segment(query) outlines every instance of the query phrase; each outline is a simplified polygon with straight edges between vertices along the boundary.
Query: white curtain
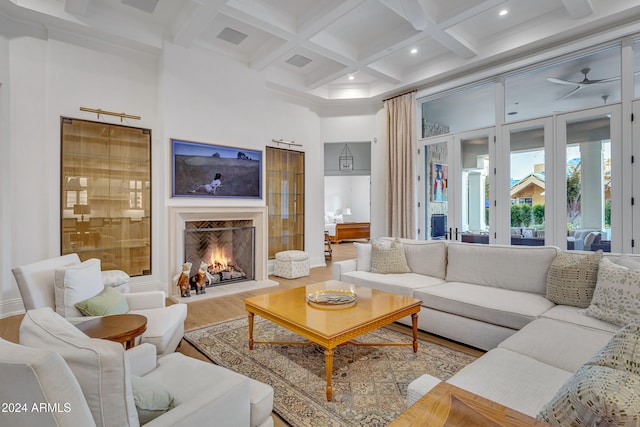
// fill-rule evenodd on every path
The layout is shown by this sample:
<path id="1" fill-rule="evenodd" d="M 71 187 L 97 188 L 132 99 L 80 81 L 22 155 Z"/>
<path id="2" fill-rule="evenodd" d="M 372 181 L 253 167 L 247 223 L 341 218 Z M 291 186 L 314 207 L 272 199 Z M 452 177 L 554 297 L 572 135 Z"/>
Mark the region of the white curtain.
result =
<path id="1" fill-rule="evenodd" d="M 416 238 L 416 189 L 415 174 L 417 150 L 416 119 L 416 91 L 383 101 L 387 119 L 388 163 L 388 195 L 389 199 L 387 215 L 388 221 L 388 229 L 390 236 L 406 238 Z"/>

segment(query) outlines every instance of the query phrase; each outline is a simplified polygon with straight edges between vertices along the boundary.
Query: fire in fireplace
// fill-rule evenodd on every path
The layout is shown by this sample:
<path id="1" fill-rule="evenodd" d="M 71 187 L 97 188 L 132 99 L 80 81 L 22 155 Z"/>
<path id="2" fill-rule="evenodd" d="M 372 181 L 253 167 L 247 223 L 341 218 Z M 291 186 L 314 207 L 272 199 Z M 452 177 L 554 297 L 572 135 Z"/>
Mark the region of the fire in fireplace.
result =
<path id="1" fill-rule="evenodd" d="M 255 228 L 250 221 L 240 220 L 232 220 L 230 221 L 192 221 L 185 223 L 185 229 L 184 233 L 185 243 L 184 247 L 185 251 L 184 257 L 185 261 L 192 263 L 190 278 L 191 288 L 199 291 L 198 282 L 198 270 L 204 270 L 204 280 L 206 287 L 217 286 L 254 279 L 255 261 Z"/>

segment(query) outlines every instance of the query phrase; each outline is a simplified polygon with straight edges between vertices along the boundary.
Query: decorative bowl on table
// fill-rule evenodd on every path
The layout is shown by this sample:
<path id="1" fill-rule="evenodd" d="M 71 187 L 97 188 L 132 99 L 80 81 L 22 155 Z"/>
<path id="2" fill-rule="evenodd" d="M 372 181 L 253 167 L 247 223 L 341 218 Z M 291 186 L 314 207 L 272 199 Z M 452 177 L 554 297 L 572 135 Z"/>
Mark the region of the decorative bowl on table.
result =
<path id="1" fill-rule="evenodd" d="M 320 290 L 307 294 L 307 302 L 314 307 L 327 309 L 340 308 L 347 308 L 355 305 L 357 298 L 356 294 L 348 290 L 332 289 L 325 290 Z"/>

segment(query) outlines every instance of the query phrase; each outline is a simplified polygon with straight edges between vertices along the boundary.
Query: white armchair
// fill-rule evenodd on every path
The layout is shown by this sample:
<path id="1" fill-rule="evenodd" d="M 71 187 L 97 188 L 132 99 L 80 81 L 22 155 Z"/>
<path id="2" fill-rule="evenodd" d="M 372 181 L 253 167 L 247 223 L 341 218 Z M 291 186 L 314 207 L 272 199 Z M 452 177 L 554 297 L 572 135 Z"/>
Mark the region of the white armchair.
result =
<path id="1" fill-rule="evenodd" d="M 139 426 L 136 391 L 132 385 L 132 374 L 161 387 L 161 393 L 166 393 L 173 398 L 173 407 L 147 423 L 148 427 L 165 426 L 191 426 L 210 425 L 268 427 L 272 426 L 273 390 L 270 386 L 216 365 L 197 360 L 176 352 L 156 360 L 154 348 L 148 344 L 142 344 L 126 351 L 116 342 L 89 338 L 50 308 L 27 311 L 20 328 L 20 344 L 34 352 L 34 348 L 51 351 L 60 355 L 68 367 L 56 380 L 59 384 L 61 394 L 67 381 L 76 393 L 69 398 L 77 398 L 77 389 L 72 384 L 79 384 L 83 399 L 95 424 L 83 422 L 80 417 L 75 424 L 59 424 L 64 425 L 96 425 L 100 427 Z M 14 376 L 16 383 L 9 386 L 5 380 L 0 385 L 4 393 L 6 388 L 17 389 L 24 387 L 22 379 Z M 60 401 L 60 396 L 43 396 L 44 402 Z M 0 355 L 0 367 L 8 356 L 4 350 Z M 18 425 L 44 425 L 25 422 Z M 75 405 L 70 415 L 76 415 Z M 16 400 L 7 397 L 6 402 Z M 86 411 L 78 414 L 84 416 Z"/>
<path id="2" fill-rule="evenodd" d="M 64 311 L 61 307 L 60 295 L 56 296 L 56 271 L 60 272 L 66 268 L 82 265 L 76 253 L 53 258 L 13 268 L 12 271 L 17 283 L 26 311 L 45 307 L 49 307 L 56 311 L 72 323 L 76 323 L 90 319 L 92 317 L 82 317 L 80 312 L 74 309 L 72 304 L 67 304 L 71 308 Z M 187 313 L 187 304 L 177 304 L 165 307 L 165 294 L 160 291 L 150 291 L 124 294 L 130 309 L 130 313 L 144 315 L 147 319 L 147 328 L 141 337 L 141 342 L 153 344 L 156 348 L 158 356 L 166 355 L 176 350 L 184 334 L 184 323 Z M 99 289 L 92 293 L 88 297 L 98 294 L 103 287 L 100 281 L 98 285 Z M 99 276 L 97 280 L 102 280 Z"/>

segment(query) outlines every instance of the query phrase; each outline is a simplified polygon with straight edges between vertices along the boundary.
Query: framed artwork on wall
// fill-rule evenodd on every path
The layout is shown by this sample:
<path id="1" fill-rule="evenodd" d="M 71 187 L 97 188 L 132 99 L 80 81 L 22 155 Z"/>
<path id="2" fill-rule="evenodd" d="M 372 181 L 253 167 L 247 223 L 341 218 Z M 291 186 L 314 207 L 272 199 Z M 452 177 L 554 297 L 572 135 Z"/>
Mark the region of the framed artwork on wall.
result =
<path id="1" fill-rule="evenodd" d="M 172 151 L 172 197 L 223 198 L 262 198 L 262 151 L 173 139 L 171 139 Z"/>
<path id="2" fill-rule="evenodd" d="M 437 202 L 447 202 L 448 198 L 448 186 L 447 188 L 448 180 L 448 166 L 440 163 L 433 163 L 432 180 L 432 186 L 433 190 L 432 197 L 433 197 L 432 201 Z"/>

